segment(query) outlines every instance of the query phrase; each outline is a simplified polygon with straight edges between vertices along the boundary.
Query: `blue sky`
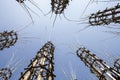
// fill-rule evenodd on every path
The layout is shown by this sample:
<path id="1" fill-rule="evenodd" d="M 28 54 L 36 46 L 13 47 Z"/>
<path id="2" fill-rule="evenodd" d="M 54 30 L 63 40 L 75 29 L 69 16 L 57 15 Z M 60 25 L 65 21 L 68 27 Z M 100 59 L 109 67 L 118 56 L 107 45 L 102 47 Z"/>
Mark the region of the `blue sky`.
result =
<path id="1" fill-rule="evenodd" d="M 86 24 L 78 24 L 82 22 L 82 19 L 83 18 L 87 18 L 91 13 L 95 13 L 99 10 L 103 10 L 107 7 L 111 7 L 115 6 L 119 2 L 108 2 L 110 3 L 104 2 L 100 2 L 96 3 L 94 2 L 89 5 L 84 14 L 82 14 L 85 8 L 89 1 L 90 0 L 72 0 L 67 7 L 64 12 L 64 13 L 69 19 L 81 21 L 81 22 L 75 22 L 66 20 L 62 13 L 59 17 L 59 14 L 53 28 L 53 22 L 55 18 L 55 14 L 53 12 L 53 14 L 51 13 L 45 16 L 35 7 L 31 5 L 29 1 L 26 1 L 26 5 L 28 5 L 33 11 L 39 15 L 39 16 L 35 15 L 34 13 L 30 12 L 35 23 L 30 25 L 24 29 L 23 28 L 30 23 L 31 23 L 31 19 L 30 18 L 23 8 L 14 0 L 4 0 L 0 1 L 0 31 L 2 32 L 5 30 L 9 31 L 12 30 L 18 31 L 18 36 L 19 38 L 16 44 L 7 49 L 5 49 L 2 51 L 0 51 L 0 57 L 1 55 L 0 62 L 0 68 L 2 68 L 6 66 L 14 53 L 15 57 L 11 66 L 12 68 L 16 62 L 20 60 L 24 60 L 23 61 L 19 63 L 21 64 L 18 68 L 13 74 L 13 75 L 10 80 L 17 80 L 20 76 L 20 72 L 23 72 L 24 70 L 30 62 L 30 59 L 34 58 L 34 57 L 41 47 L 45 43 L 50 39 L 53 43 L 55 46 L 55 67 L 55 72 L 56 76 L 55 80 L 67 80 L 63 72 L 63 68 L 66 72 L 67 73 L 71 73 L 70 64 L 72 64 L 73 71 L 74 71 L 76 75 L 78 80 L 97 80 L 97 79 L 94 74 L 91 74 L 88 67 L 87 68 L 84 64 L 75 54 L 75 52 L 81 45 L 86 47 L 89 49 L 99 57 L 105 61 L 111 66 L 113 65 L 111 63 L 114 61 L 109 58 L 111 57 L 113 60 L 114 56 L 118 58 L 120 57 L 120 51 L 119 47 L 120 43 L 120 37 L 118 36 L 114 37 L 114 35 L 112 34 L 106 33 L 103 31 L 116 31 L 116 29 L 113 29 L 107 28 L 103 26 L 92 26 L 82 31 L 79 31 L 90 24 L 84 23 Z M 50 0 L 34 0 L 43 11 L 44 13 L 48 13 L 51 9 Z M 105 52 L 107 52 L 110 56 L 106 56 Z M 113 27 L 113 25 L 112 24 L 108 25 Z M 119 24 L 115 25 L 119 27 Z M 30 37 L 28 38 L 23 38 L 25 37 Z M 52 14 L 52 18 L 51 15 Z"/>

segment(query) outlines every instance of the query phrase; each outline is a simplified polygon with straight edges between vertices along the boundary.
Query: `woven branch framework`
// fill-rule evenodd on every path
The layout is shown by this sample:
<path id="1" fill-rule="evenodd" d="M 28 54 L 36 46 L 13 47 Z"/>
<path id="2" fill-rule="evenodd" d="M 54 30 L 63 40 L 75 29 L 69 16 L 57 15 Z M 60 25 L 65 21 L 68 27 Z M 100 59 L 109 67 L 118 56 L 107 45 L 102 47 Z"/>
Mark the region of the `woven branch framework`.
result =
<path id="1" fill-rule="evenodd" d="M 89 21 L 90 25 L 94 26 L 99 25 L 109 25 L 111 23 L 116 23 L 120 24 L 120 6 L 118 3 L 115 7 L 103 10 L 104 11 L 100 11 L 100 10 L 96 13 L 91 14 L 90 18 L 89 16 Z"/>
<path id="2" fill-rule="evenodd" d="M 69 0 L 51 0 L 52 12 L 54 12 L 56 14 L 60 14 L 64 12 L 64 8 L 65 10 L 68 4 L 69 4 Z"/>
<path id="3" fill-rule="evenodd" d="M 77 55 L 85 64 L 85 65 L 89 67 L 92 73 L 94 73 L 97 77 L 98 78 L 100 79 L 98 80 L 120 80 L 120 73 L 116 70 L 115 69 L 110 67 L 104 62 L 103 61 L 103 60 L 98 58 L 96 55 L 91 53 L 90 51 L 83 47 L 84 48 L 79 48 L 76 53 L 77 53 Z"/>
<path id="4" fill-rule="evenodd" d="M 3 50 L 5 48 L 10 48 L 8 47 L 12 46 L 17 42 L 18 38 L 17 33 L 13 31 L 7 32 L 9 31 L 5 31 L 1 33 L 0 34 L 0 50 Z"/>
<path id="5" fill-rule="evenodd" d="M 54 59 L 54 53 L 53 55 L 54 51 L 55 47 L 54 46 L 50 41 L 48 42 L 42 47 L 33 60 L 31 60 L 31 63 L 27 66 L 29 67 L 25 68 L 26 70 L 24 74 L 22 74 L 19 80 L 54 80 L 55 74 L 54 76 L 53 70 L 54 72 L 54 65 L 53 67 L 54 63 L 53 61 Z"/>
<path id="6" fill-rule="evenodd" d="M 0 80 L 9 80 L 12 74 L 12 70 L 8 68 L 3 68 L 1 69 L 0 70 Z"/>

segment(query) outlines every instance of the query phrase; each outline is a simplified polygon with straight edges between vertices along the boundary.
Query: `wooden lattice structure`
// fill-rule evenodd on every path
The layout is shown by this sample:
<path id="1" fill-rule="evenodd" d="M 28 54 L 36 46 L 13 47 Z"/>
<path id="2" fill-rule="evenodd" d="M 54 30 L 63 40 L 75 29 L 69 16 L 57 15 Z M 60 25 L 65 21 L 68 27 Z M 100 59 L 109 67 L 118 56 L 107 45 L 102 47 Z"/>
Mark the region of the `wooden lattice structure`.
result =
<path id="1" fill-rule="evenodd" d="M 40 50 L 41 51 L 38 51 L 37 55 L 35 57 L 28 66 L 29 67 L 25 68 L 26 70 L 24 74 L 22 74 L 19 80 L 54 80 L 55 74 L 54 76 L 53 70 L 54 72 L 54 61 L 53 63 L 54 57 L 54 53 L 53 55 L 54 52 L 55 47 L 54 46 L 50 41 L 46 43 Z"/>
<path id="2" fill-rule="evenodd" d="M 8 68 L 4 68 L 0 69 L 0 80 L 9 80 L 10 79 L 12 74 L 12 70 Z"/>
<path id="3" fill-rule="evenodd" d="M 64 8 L 65 10 L 68 4 L 69 4 L 69 0 L 51 0 L 52 12 L 56 14 L 60 14 L 64 12 Z"/>
<path id="4" fill-rule="evenodd" d="M 98 58 L 95 54 L 91 53 L 90 51 L 83 47 L 84 48 L 79 48 L 76 53 L 77 53 L 77 55 L 81 60 L 82 61 L 86 64 L 85 65 L 89 67 L 91 71 L 91 72 L 95 74 L 99 80 L 120 80 L 120 73 L 116 70 L 113 68 L 108 66 L 103 60 Z"/>
<path id="5" fill-rule="evenodd" d="M 100 11 L 100 10 L 96 13 L 91 14 L 89 18 L 89 23 L 91 26 L 104 25 L 109 25 L 111 23 L 115 23 L 116 25 L 116 23 L 120 24 L 120 6 L 118 3 L 115 7 L 109 8 L 104 9 L 106 10 Z"/>
<path id="6" fill-rule="evenodd" d="M 8 47 L 12 46 L 17 42 L 18 38 L 17 33 L 16 32 L 12 30 L 13 31 L 8 32 L 8 31 L 1 32 L 0 35 L 0 50 L 3 50 L 5 48 L 10 48 Z"/>

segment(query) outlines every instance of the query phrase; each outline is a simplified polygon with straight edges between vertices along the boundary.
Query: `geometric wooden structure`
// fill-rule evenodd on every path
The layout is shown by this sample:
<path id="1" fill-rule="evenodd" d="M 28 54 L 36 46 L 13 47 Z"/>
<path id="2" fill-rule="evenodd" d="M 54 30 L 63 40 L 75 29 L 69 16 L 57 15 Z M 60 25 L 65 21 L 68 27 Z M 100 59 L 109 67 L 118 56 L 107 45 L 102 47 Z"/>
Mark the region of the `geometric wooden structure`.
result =
<path id="1" fill-rule="evenodd" d="M 1 33 L 0 34 L 0 50 L 3 50 L 5 48 L 9 48 L 9 47 L 14 45 L 17 41 L 18 40 L 18 36 L 17 33 L 12 30 L 13 31 L 7 32 L 9 31 L 5 31 Z"/>
<path id="2" fill-rule="evenodd" d="M 53 70 L 54 72 L 54 61 L 53 63 L 54 57 L 54 53 L 53 55 L 55 47 L 54 46 L 49 40 L 37 53 L 37 54 L 33 60 L 31 60 L 31 61 L 27 68 L 24 69 L 27 70 L 23 73 L 22 73 L 20 78 L 18 79 L 21 80 L 54 80 L 55 74 L 54 76 Z"/>
<path id="3" fill-rule="evenodd" d="M 120 6 L 118 3 L 115 7 L 109 8 L 104 9 L 106 10 L 100 11 L 100 10 L 96 13 L 91 14 L 89 18 L 89 22 L 91 26 L 104 25 L 109 25 L 111 23 L 115 23 L 116 25 L 116 23 L 120 24 Z"/>
<path id="4" fill-rule="evenodd" d="M 69 0 L 51 0 L 52 12 L 56 13 L 54 14 L 59 14 L 63 13 L 65 8 L 66 8 L 69 3 Z"/>
<path id="5" fill-rule="evenodd" d="M 107 65 L 103 60 L 98 58 L 95 54 L 92 53 L 84 47 L 80 48 L 79 48 L 76 53 L 77 53 L 77 55 L 81 60 L 82 61 L 84 62 L 87 67 L 89 67 L 91 72 L 94 73 L 99 80 L 120 80 L 120 72 L 119 72 L 113 68 Z"/>
<path id="6" fill-rule="evenodd" d="M 9 80 L 12 74 L 12 70 L 8 68 L 3 68 L 1 69 L 0 70 L 0 80 Z"/>

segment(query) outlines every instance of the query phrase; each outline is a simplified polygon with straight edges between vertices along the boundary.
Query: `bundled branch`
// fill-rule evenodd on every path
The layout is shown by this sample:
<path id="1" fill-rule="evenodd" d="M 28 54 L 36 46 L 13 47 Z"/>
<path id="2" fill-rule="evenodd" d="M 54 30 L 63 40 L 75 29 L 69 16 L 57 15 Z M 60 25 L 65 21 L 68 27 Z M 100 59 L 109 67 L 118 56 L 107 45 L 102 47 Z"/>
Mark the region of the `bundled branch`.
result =
<path id="1" fill-rule="evenodd" d="M 30 8 L 32 7 L 30 7 L 25 3 L 28 2 L 33 6 L 37 8 L 44 16 L 45 14 L 44 13 L 39 7 L 38 3 L 37 3 L 33 0 L 15 0 L 18 2 L 16 3 L 20 3 L 19 4 L 25 11 L 31 19 L 32 21 L 32 23 L 34 23 L 33 16 L 32 18 L 31 12 L 38 16 L 39 18 L 39 15 L 32 9 Z"/>
<path id="2" fill-rule="evenodd" d="M 99 80 L 120 80 L 120 73 L 116 70 L 113 68 L 108 66 L 103 60 L 98 58 L 95 54 L 91 53 L 90 51 L 83 47 L 84 48 L 79 48 L 76 53 L 77 53 L 77 55 L 85 64 L 87 66 L 90 68 L 91 72 L 95 74 Z"/>
<path id="3" fill-rule="evenodd" d="M 52 12 L 54 12 L 56 14 L 60 14 L 64 12 L 64 8 L 65 10 L 68 4 L 69 4 L 69 0 L 51 0 Z"/>
<path id="4" fill-rule="evenodd" d="M 0 80 L 9 80 L 10 79 L 12 74 L 12 70 L 8 68 L 4 68 L 0 69 Z"/>
<path id="5" fill-rule="evenodd" d="M 120 6 L 118 3 L 115 7 L 107 9 L 107 7 L 105 10 L 101 11 L 100 10 L 96 13 L 91 14 L 90 18 L 89 16 L 89 21 L 90 25 L 94 26 L 99 25 L 109 25 L 111 23 L 115 23 L 116 25 L 116 23 L 120 24 Z"/>
<path id="6" fill-rule="evenodd" d="M 17 41 L 18 40 L 18 36 L 17 33 L 12 30 L 13 31 L 7 32 L 9 31 L 5 31 L 1 33 L 0 34 L 0 50 L 3 50 L 5 48 L 9 48 L 9 47 L 14 45 Z"/>
<path id="7" fill-rule="evenodd" d="M 27 66 L 29 67 L 25 68 L 26 70 L 24 74 L 22 72 L 22 74 L 19 80 L 54 80 L 55 74 L 54 76 L 53 70 L 54 72 L 54 61 L 53 63 L 54 57 L 54 53 L 53 55 L 55 47 L 54 46 L 49 40 L 40 50 L 37 54 L 33 60 L 31 60 L 31 63 Z"/>

